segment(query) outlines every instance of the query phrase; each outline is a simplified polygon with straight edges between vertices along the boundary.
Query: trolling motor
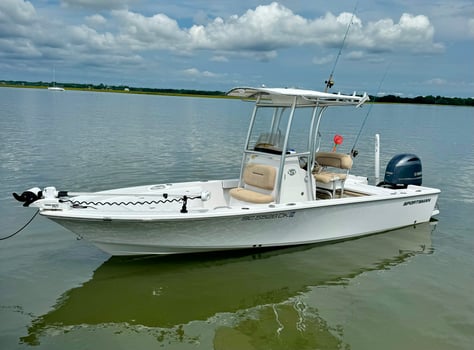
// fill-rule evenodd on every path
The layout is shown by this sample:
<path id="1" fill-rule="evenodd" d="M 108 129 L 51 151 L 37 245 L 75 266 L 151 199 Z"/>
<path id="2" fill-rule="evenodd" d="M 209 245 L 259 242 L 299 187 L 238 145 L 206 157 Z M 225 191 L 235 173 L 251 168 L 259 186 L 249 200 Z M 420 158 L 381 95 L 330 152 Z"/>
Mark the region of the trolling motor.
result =
<path id="1" fill-rule="evenodd" d="M 43 194 L 41 189 L 37 187 L 35 187 L 24 191 L 20 196 L 16 193 L 12 193 L 13 196 L 17 201 L 22 202 L 24 207 L 27 207 L 34 202 L 42 198 Z"/>
<path id="2" fill-rule="evenodd" d="M 38 207 L 49 210 L 61 210 L 61 204 L 63 197 L 72 197 L 84 195 L 87 196 L 94 196 L 92 195 L 105 196 L 103 195 L 120 197 L 127 196 L 133 196 L 133 194 L 109 193 L 93 193 L 81 192 L 59 191 L 54 187 L 46 187 L 42 190 L 36 187 L 25 191 L 20 195 L 16 193 L 12 193 L 13 196 L 17 201 L 22 202 L 24 207 L 28 207 L 33 203 L 39 200 L 43 200 L 41 204 Z M 149 194 L 138 194 L 139 197 L 147 196 L 154 197 L 161 195 L 164 198 L 157 200 L 152 198 L 148 201 L 132 201 L 128 202 L 116 201 L 88 201 L 76 202 L 72 200 L 66 200 L 74 205 L 96 205 L 100 204 L 109 206 L 126 204 L 124 205 L 159 204 L 177 202 L 183 202 L 180 213 L 188 213 L 187 206 L 189 200 L 201 199 L 203 202 L 209 200 L 212 194 L 208 191 L 202 191 L 201 193 L 192 196 L 181 194 L 172 194 L 173 198 L 168 198 L 171 195 L 167 193 Z"/>
<path id="3" fill-rule="evenodd" d="M 25 203 L 22 206 L 27 207 L 34 202 L 40 199 L 50 199 L 55 198 L 66 197 L 70 194 L 66 191 L 57 191 L 55 187 L 47 187 L 42 190 L 38 187 L 34 187 L 25 191 L 20 195 L 16 193 L 12 193 L 13 196 L 17 201 Z"/>

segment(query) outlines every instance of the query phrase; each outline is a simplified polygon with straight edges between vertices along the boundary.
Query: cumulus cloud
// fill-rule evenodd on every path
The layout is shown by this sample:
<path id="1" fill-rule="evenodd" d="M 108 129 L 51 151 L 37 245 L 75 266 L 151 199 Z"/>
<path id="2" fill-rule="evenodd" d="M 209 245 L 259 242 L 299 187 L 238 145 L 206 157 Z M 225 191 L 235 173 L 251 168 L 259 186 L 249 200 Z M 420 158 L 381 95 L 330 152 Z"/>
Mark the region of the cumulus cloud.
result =
<path id="1" fill-rule="evenodd" d="M 333 55 L 327 55 L 323 57 L 314 57 L 312 61 L 313 64 L 320 65 L 324 65 L 329 63 L 334 62 L 335 58 L 335 56 Z"/>
<path id="2" fill-rule="evenodd" d="M 40 16 L 31 2 L 23 0 L 0 0 L 0 57 L 41 57 L 67 60 L 71 64 L 82 61 L 107 63 L 114 60 L 132 65 L 143 60 L 145 55 L 157 55 L 162 52 L 184 57 L 194 55 L 198 51 L 208 51 L 213 62 L 225 62 L 233 58 L 251 59 L 264 62 L 274 60 L 282 50 L 305 46 L 312 50 L 316 47 L 323 48 L 339 48 L 350 23 L 350 30 L 346 41 L 348 58 L 361 59 L 367 55 L 373 58 L 380 52 L 437 53 L 444 49 L 443 45 L 434 41 L 434 28 L 427 16 L 423 15 L 404 14 L 396 21 L 386 18 L 366 23 L 347 11 L 336 15 L 329 12 L 320 17 L 314 18 L 305 17 L 276 2 L 250 9 L 240 14 L 223 17 L 208 18 L 202 13 L 196 13 L 199 21 L 185 27 L 179 20 L 162 13 L 147 15 L 132 11 L 127 7 L 135 0 L 61 0 L 62 4 L 70 9 L 74 7 L 88 8 L 90 15 L 84 17 L 83 23 L 71 22 L 61 22 L 60 16 L 53 22 L 46 16 Z M 320 65 L 332 62 L 334 58 L 322 53 L 320 57 L 313 58 L 313 63 Z M 196 76 L 214 77 L 213 73 L 192 68 L 184 73 Z"/>
<path id="3" fill-rule="evenodd" d="M 352 51 L 348 52 L 346 56 L 347 56 L 348 59 L 357 60 L 365 58 L 366 56 L 363 51 L 358 50 L 356 51 Z"/>
<path id="4" fill-rule="evenodd" d="M 183 74 L 190 77 L 195 78 L 205 77 L 208 78 L 215 78 L 219 76 L 218 74 L 207 71 L 200 71 L 196 68 L 190 68 L 182 71 Z"/>
<path id="5" fill-rule="evenodd" d="M 434 78 L 427 81 L 426 82 L 427 84 L 432 85 L 439 85 L 439 86 L 447 84 L 447 81 L 445 79 L 439 78 Z"/>
<path id="6" fill-rule="evenodd" d="M 345 12 L 337 16 L 329 13 L 320 18 L 308 19 L 296 14 L 282 5 L 275 2 L 268 5 L 262 5 L 246 11 L 242 16 L 234 15 L 226 19 L 218 17 L 204 24 L 195 24 L 188 28 L 181 27 L 176 20 L 160 13 L 149 17 L 125 9 L 112 12 L 118 22 L 120 40 L 136 49 L 166 49 L 180 51 L 208 50 L 242 55 L 243 51 L 252 54 L 257 60 L 269 60 L 276 57 L 278 50 L 305 45 L 316 45 L 328 47 L 339 47 L 349 24 L 352 21 L 347 44 L 355 49 L 373 52 L 388 51 L 395 51 L 402 48 L 412 52 L 438 52 L 444 49 L 442 44 L 434 42 L 434 29 L 427 16 L 419 15 L 403 14 L 397 23 L 390 19 L 383 19 L 364 25 L 361 19 Z"/>
<path id="7" fill-rule="evenodd" d="M 307 20 L 300 16 L 292 14 L 292 11 L 277 3 L 273 3 L 265 6 L 259 6 L 254 10 L 249 10 L 240 17 L 236 15 L 232 16 L 226 20 L 219 17 L 206 25 L 194 25 L 189 29 L 190 41 L 191 46 L 197 49 L 237 50 L 258 51 L 269 51 L 290 46 L 290 41 L 295 38 L 295 35 L 301 34 L 302 29 L 306 28 L 308 24 Z"/>
<path id="8" fill-rule="evenodd" d="M 99 26 L 104 25 L 107 21 L 102 15 L 98 14 L 93 14 L 95 15 L 88 16 L 86 17 L 86 21 L 88 25 L 95 27 L 95 26 Z"/>
<path id="9" fill-rule="evenodd" d="M 127 10 L 117 10 L 112 12 L 118 22 L 118 29 L 119 33 L 117 37 L 122 44 L 129 45 L 130 48 L 140 50 L 160 49 L 165 50 L 176 50 L 180 48 L 185 49 L 188 41 L 188 36 L 185 31 L 180 28 L 176 20 L 170 18 L 163 14 L 157 14 L 151 17 L 147 17 L 137 13 L 131 12 Z"/>
<path id="10" fill-rule="evenodd" d="M 36 17 L 36 10 L 30 2 L 21 0 L 2 0 L 0 4 L 0 23 L 7 23 L 26 24 Z"/>
<path id="11" fill-rule="evenodd" d="M 211 59 L 211 61 L 218 62 L 228 62 L 229 60 L 228 58 L 222 55 L 216 55 L 218 56 L 213 56 Z"/>
<path id="12" fill-rule="evenodd" d="M 414 52 L 440 52 L 445 48 L 442 44 L 434 42 L 434 29 L 427 16 L 419 15 L 415 16 L 411 14 L 404 13 L 401 17 L 398 23 L 394 23 L 392 19 L 384 19 L 374 22 L 368 24 L 366 29 L 363 34 L 365 38 L 364 43 L 367 48 L 375 50 L 383 50 L 392 51 L 401 48 L 408 49 Z"/>
<path id="13" fill-rule="evenodd" d="M 34 38 L 42 32 L 38 22 L 36 10 L 30 2 L 21 0 L 4 0 L 0 2 L 0 57 L 16 59 L 27 58 L 25 59 L 40 57 L 42 54 L 37 41 L 38 37 Z"/>
<path id="14" fill-rule="evenodd" d="M 107 24 L 114 26 L 109 32 L 104 33 L 91 29 L 107 22 L 101 14 L 94 14 L 87 17 L 84 24 L 75 26 L 66 26 L 60 30 L 63 35 L 71 35 L 69 43 L 93 49 L 104 47 L 111 49 L 113 45 L 131 51 L 167 50 L 183 53 L 198 50 L 207 50 L 215 52 L 215 57 L 234 55 L 254 58 L 263 61 L 270 60 L 276 57 L 278 50 L 305 45 L 317 45 L 325 47 L 339 47 L 349 24 L 352 21 L 347 43 L 354 52 L 368 51 L 372 52 L 406 50 L 413 52 L 436 52 L 444 49 L 441 44 L 434 42 L 434 29 L 427 16 L 420 15 L 403 14 L 397 23 L 388 18 L 364 24 L 361 19 L 349 13 L 342 13 L 338 16 L 328 13 L 321 17 L 312 19 L 296 14 L 281 4 L 275 2 L 268 5 L 263 5 L 248 10 L 241 15 L 234 15 L 224 19 L 218 16 L 205 24 L 196 24 L 187 28 L 180 26 L 177 20 L 162 13 L 148 16 L 123 8 L 111 11 L 112 17 Z M 2 0 L 0 7 L 1 32 L 8 32 L 12 27 L 20 30 L 22 25 L 36 23 L 38 18 L 35 9 L 31 3 L 23 0 Z M 104 8 L 122 7 L 128 1 L 102 0 L 61 0 L 69 6 L 100 6 Z M 46 32 L 49 23 L 43 19 L 41 32 Z M 32 41 L 32 45 L 38 44 Z"/>

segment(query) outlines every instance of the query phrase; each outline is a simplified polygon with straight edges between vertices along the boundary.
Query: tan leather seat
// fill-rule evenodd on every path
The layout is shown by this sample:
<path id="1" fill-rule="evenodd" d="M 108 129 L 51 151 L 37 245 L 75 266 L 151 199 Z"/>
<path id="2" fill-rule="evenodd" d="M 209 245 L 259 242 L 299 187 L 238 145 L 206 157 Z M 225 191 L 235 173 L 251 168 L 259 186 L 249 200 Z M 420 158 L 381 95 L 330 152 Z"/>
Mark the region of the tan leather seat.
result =
<path id="1" fill-rule="evenodd" d="M 230 190 L 230 195 L 234 198 L 246 202 L 263 204 L 273 202 L 274 198 L 272 193 L 274 189 L 276 177 L 276 168 L 268 165 L 258 164 L 250 164 L 245 167 L 243 177 L 244 187 L 234 188 Z"/>
<path id="2" fill-rule="evenodd" d="M 330 188 L 333 198 L 335 195 L 336 189 L 341 188 L 341 198 L 343 195 L 344 187 L 344 183 L 353 164 L 353 161 L 350 155 L 346 154 L 331 152 L 318 152 L 315 156 L 316 165 L 313 171 L 313 175 L 316 181 L 325 184 L 331 184 Z M 328 168 L 332 168 L 346 170 L 345 172 L 340 172 L 328 171 Z"/>

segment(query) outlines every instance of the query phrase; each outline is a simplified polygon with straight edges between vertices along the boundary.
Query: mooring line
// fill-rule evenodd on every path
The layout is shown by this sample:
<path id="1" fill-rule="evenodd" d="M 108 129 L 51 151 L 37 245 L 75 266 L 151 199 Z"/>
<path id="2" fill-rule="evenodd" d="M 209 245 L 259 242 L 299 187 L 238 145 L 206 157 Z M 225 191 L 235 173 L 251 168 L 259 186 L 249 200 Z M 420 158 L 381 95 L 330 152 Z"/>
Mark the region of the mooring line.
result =
<path id="1" fill-rule="evenodd" d="M 22 227 L 14 233 L 9 235 L 5 237 L 1 237 L 0 240 L 5 240 L 10 238 L 21 232 L 24 229 L 30 224 L 40 211 L 39 209 L 38 209 L 30 220 Z"/>

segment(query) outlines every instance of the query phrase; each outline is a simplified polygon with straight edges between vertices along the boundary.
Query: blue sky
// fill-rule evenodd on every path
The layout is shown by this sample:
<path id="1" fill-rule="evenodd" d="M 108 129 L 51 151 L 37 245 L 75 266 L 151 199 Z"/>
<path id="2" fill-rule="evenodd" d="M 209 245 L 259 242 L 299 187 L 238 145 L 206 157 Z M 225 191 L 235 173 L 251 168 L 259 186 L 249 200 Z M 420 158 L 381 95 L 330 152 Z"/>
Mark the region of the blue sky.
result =
<path id="1" fill-rule="evenodd" d="M 366 91 L 371 94 L 397 94 L 408 97 L 427 95 L 474 97 L 474 2 L 470 0 L 380 0 L 348 1 L 290 0 L 273 1 L 179 0 L 172 1 L 142 0 L 0 0 L 0 80 L 53 81 L 53 69 L 57 81 L 162 88 L 218 90 L 225 91 L 237 86 L 297 87 L 321 90 L 333 67 L 346 31 L 352 20 L 344 47 L 335 69 L 333 91 Z"/>

